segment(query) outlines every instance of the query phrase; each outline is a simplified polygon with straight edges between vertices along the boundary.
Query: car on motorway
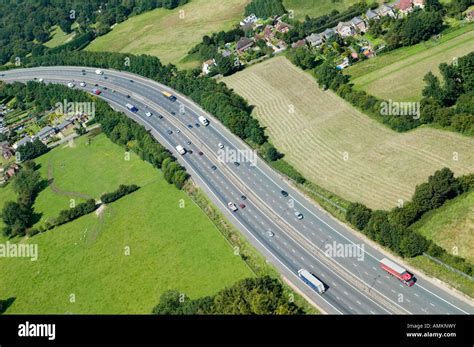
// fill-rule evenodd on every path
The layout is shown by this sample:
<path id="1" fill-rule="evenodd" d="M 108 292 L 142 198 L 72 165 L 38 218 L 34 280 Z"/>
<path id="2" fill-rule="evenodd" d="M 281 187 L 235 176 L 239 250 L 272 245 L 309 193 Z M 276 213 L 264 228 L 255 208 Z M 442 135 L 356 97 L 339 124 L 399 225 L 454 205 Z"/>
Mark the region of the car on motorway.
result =
<path id="1" fill-rule="evenodd" d="M 103 71 L 99 69 L 96 69 L 95 72 L 97 75 L 103 75 Z"/>
<path id="2" fill-rule="evenodd" d="M 93 85 L 97 87 L 98 86 L 99 86 L 97 83 Z"/>
<path id="3" fill-rule="evenodd" d="M 130 98 L 130 95 L 128 95 L 125 97 Z M 104 89 L 105 89 L 105 88 L 104 87 Z"/>
<path id="4" fill-rule="evenodd" d="M 289 193 L 284 190 L 281 190 L 281 195 L 285 197 L 288 197 L 289 194 L 287 194 Z"/>
<path id="5" fill-rule="evenodd" d="M 244 195 L 242 195 L 241 198 L 243 200 L 247 200 L 247 197 Z"/>
<path id="6" fill-rule="evenodd" d="M 86 83 L 85 82 L 81 82 L 80 85 L 81 87 L 85 87 L 86 85 Z"/>
<path id="7" fill-rule="evenodd" d="M 212 167 L 211 165 L 211 169 L 214 171 L 218 169 L 217 168 L 214 164 Z"/>
<path id="8" fill-rule="evenodd" d="M 147 112 L 144 114 L 148 117 L 151 117 L 152 115 L 152 113 L 151 112 Z"/>
<path id="9" fill-rule="evenodd" d="M 274 234 L 272 231 L 268 230 L 266 233 L 266 236 L 271 238 L 272 236 L 273 238 Z"/>
<path id="10" fill-rule="evenodd" d="M 192 128 L 194 127 L 190 124 L 188 124 L 187 127 L 191 129 Z"/>
<path id="11" fill-rule="evenodd" d="M 158 115 L 159 120 L 160 119 L 163 119 L 163 116 L 162 115 Z"/>
<path id="12" fill-rule="evenodd" d="M 45 80 L 43 78 L 39 78 L 38 82 L 39 81 L 41 83 Z"/>
<path id="13" fill-rule="evenodd" d="M 173 115 L 175 115 L 177 114 L 173 111 L 171 111 L 169 112 Z"/>
<path id="14" fill-rule="evenodd" d="M 191 145 L 191 141 L 187 141 L 187 145 Z"/>
<path id="15" fill-rule="evenodd" d="M 202 153 L 204 152 L 200 151 L 197 153 L 201 156 L 204 154 Z"/>
<path id="16" fill-rule="evenodd" d="M 195 123 L 195 127 L 199 128 L 200 126 L 200 124 L 199 123 Z"/>
<path id="17" fill-rule="evenodd" d="M 70 82 L 66 85 L 70 88 L 74 88 L 75 86 L 75 84 L 71 82 Z"/>
<path id="18" fill-rule="evenodd" d="M 298 220 L 302 220 L 303 218 L 303 214 L 300 212 L 296 211 L 295 214 L 295 215 Z"/>
<path id="19" fill-rule="evenodd" d="M 96 95 L 100 95 L 102 93 L 100 89 L 94 88 L 93 90 L 92 88 L 92 93 Z"/>
<path id="20" fill-rule="evenodd" d="M 245 204 L 241 203 L 239 205 L 240 208 L 244 209 L 246 206 Z"/>
<path id="21" fill-rule="evenodd" d="M 132 80 L 128 80 L 132 83 L 135 81 Z"/>
<path id="22" fill-rule="evenodd" d="M 238 209 L 235 203 L 233 202 L 228 202 L 227 206 L 228 206 L 230 210 L 234 212 L 238 210 Z"/>
<path id="23" fill-rule="evenodd" d="M 182 132 L 178 129 L 175 131 L 178 133 Z"/>
<path id="24" fill-rule="evenodd" d="M 221 149 L 225 148 L 223 147 L 225 146 L 221 143 L 218 143 L 218 147 Z"/>
<path id="25" fill-rule="evenodd" d="M 86 70 L 84 69 L 82 69 L 81 72 L 86 72 Z"/>
<path id="26" fill-rule="evenodd" d="M 241 166 L 240 165 L 240 163 L 236 162 L 232 163 L 237 167 Z"/>
<path id="27" fill-rule="evenodd" d="M 173 131 L 172 130 L 168 130 L 167 133 L 168 135 L 172 135 L 173 133 Z"/>

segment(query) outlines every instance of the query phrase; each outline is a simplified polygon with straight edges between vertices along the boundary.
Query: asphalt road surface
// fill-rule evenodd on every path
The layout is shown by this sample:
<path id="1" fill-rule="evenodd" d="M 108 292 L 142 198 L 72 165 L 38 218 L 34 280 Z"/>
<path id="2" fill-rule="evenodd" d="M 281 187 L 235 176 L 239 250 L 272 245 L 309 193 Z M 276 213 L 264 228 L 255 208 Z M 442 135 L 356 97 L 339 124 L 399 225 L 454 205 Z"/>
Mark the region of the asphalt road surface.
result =
<path id="1" fill-rule="evenodd" d="M 38 68 L 9 70 L 0 73 L 0 79 L 8 82 L 44 79 L 44 83 L 75 83 L 75 88 L 91 92 L 93 88 L 99 88 L 102 92 L 100 96 L 115 109 L 124 113 L 149 129 L 155 138 L 169 149 L 187 169 L 194 180 L 231 221 L 280 273 L 326 313 L 337 314 L 474 314 L 474 301 L 459 297 L 417 275 L 416 271 L 409 270 L 417 277 L 416 285 L 409 287 L 389 275 L 380 268 L 380 259 L 387 257 L 397 262 L 393 257 L 374 248 L 346 226 L 308 200 L 262 160 L 240 139 L 231 133 L 218 121 L 189 99 L 165 86 L 151 80 L 133 74 L 111 70 L 103 70 L 103 75 L 95 74 L 95 68 L 81 67 L 42 67 Z M 326 290 L 321 296 L 298 277 L 297 271 L 302 268 L 307 269 L 325 284 Z M 163 96 L 161 91 L 169 91 L 178 98 L 174 102 Z M 208 126 L 201 125 L 198 118 L 201 114 L 211 122 Z M 178 155 L 176 145 L 181 145 L 189 151 L 183 155 Z M 131 112 L 124 106 L 129 102 L 138 108 L 138 112 Z M 239 209 L 233 213 L 227 206 L 229 202 L 234 202 Z M 296 218 L 297 211 L 303 215 L 302 219 Z M 86 87 L 80 87 L 80 82 L 86 82 Z M 281 190 L 288 192 L 288 196 L 283 196 Z M 219 144 L 224 145 L 220 152 Z M 336 252 L 342 248 L 345 252 Z M 238 204 L 245 204 L 244 209 Z"/>

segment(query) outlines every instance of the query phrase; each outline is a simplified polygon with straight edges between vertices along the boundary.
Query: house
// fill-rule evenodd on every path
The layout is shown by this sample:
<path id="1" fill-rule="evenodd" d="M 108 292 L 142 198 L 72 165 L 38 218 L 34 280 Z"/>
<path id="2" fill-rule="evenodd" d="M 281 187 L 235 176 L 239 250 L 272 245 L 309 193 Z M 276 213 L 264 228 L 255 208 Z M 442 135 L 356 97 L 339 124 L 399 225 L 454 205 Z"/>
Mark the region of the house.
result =
<path id="1" fill-rule="evenodd" d="M 266 41 L 268 41 L 274 38 L 275 34 L 274 35 L 273 27 L 269 25 L 268 25 L 264 28 L 263 35 L 263 39 Z"/>
<path id="2" fill-rule="evenodd" d="M 293 48 L 297 48 L 302 47 L 306 45 L 306 40 L 304 39 L 300 39 L 302 40 L 299 40 L 293 43 L 291 47 Z"/>
<path id="3" fill-rule="evenodd" d="M 202 73 L 206 75 L 210 73 L 213 66 L 217 66 L 215 59 L 210 59 L 202 63 Z"/>
<path id="4" fill-rule="evenodd" d="M 469 11 L 466 15 L 466 19 L 469 23 L 470 22 L 474 20 L 474 10 Z"/>
<path id="5" fill-rule="evenodd" d="M 306 38 L 306 42 L 312 46 L 315 47 L 317 47 L 323 44 L 323 38 L 322 34 L 319 34 L 313 33 L 307 37 Z"/>
<path id="6" fill-rule="evenodd" d="M 245 18 L 240 22 L 240 26 L 244 26 L 248 24 L 254 24 L 258 19 L 255 14 L 251 14 Z"/>
<path id="7" fill-rule="evenodd" d="M 276 31 L 280 32 L 281 33 L 286 33 L 290 31 L 291 27 L 289 24 L 279 21 L 276 25 L 275 27 Z"/>
<path id="8" fill-rule="evenodd" d="M 254 41 L 246 37 L 242 37 L 237 43 L 236 45 L 236 49 L 238 53 L 241 53 L 253 46 L 254 42 Z"/>
<path id="9" fill-rule="evenodd" d="M 350 22 L 339 22 L 336 28 L 336 32 L 343 38 L 354 35 L 355 33 L 355 31 L 352 26 Z"/>
<path id="10" fill-rule="evenodd" d="M 335 28 L 329 28 L 325 30 L 324 30 L 322 34 L 324 38 L 326 41 L 330 38 L 336 34 L 336 32 Z"/>
<path id="11" fill-rule="evenodd" d="M 55 127 L 56 131 L 62 133 L 62 132 L 67 130 L 68 129 L 72 126 L 73 126 L 73 121 L 72 119 L 68 119 L 64 121 L 57 126 Z"/>
<path id="12" fill-rule="evenodd" d="M 56 130 L 53 128 L 49 126 L 47 126 L 43 128 L 34 136 L 37 138 L 41 140 L 41 141 L 45 141 L 56 134 Z"/>
<path id="13" fill-rule="evenodd" d="M 368 9 L 365 14 L 365 16 L 367 20 L 367 21 L 374 20 L 378 20 L 379 18 L 378 14 L 372 10 L 370 9 Z"/>
<path id="14" fill-rule="evenodd" d="M 376 9 L 375 12 L 381 17 L 389 16 L 393 18 L 395 18 L 395 14 L 392 7 L 389 6 L 384 4 Z"/>
<path id="15" fill-rule="evenodd" d="M 354 29 L 358 32 L 366 32 L 368 28 L 365 22 L 359 17 L 353 17 L 350 22 Z"/>
<path id="16" fill-rule="evenodd" d="M 413 9 L 413 0 L 398 0 L 394 7 L 396 9 L 400 12 L 404 14 L 406 14 L 412 11 Z"/>
<path id="17" fill-rule="evenodd" d="M 6 171 L 5 176 L 9 179 L 15 175 L 19 170 L 20 169 L 18 165 L 16 164 L 12 164 Z"/>
<path id="18" fill-rule="evenodd" d="M 13 143 L 13 148 L 16 150 L 20 147 L 28 143 L 29 142 L 33 142 L 33 139 L 31 137 L 27 136 L 25 136 L 25 137 L 14 144 Z"/>
<path id="19" fill-rule="evenodd" d="M 343 70 L 344 68 L 349 66 L 349 60 L 346 56 L 341 64 L 337 65 L 336 68 L 338 70 Z"/>
<path id="20" fill-rule="evenodd" d="M 413 6 L 416 7 L 423 9 L 424 7 L 424 0 L 413 0 Z"/>
<path id="21" fill-rule="evenodd" d="M 5 160 L 9 160 L 14 154 L 13 150 L 7 146 L 6 147 L 2 147 L 2 155 Z"/>

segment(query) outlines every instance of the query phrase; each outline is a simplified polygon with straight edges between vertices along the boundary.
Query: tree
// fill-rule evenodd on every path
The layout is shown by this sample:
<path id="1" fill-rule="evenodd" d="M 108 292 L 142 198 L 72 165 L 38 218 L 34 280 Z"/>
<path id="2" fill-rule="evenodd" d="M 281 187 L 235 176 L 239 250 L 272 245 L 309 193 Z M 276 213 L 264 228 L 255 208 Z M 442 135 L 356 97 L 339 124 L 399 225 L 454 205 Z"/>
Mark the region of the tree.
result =
<path id="1" fill-rule="evenodd" d="M 346 211 L 346 216 L 347 220 L 359 230 L 363 230 L 367 225 L 371 217 L 372 211 L 364 205 L 360 203 L 350 203 Z"/>
<path id="2" fill-rule="evenodd" d="M 420 255 L 427 250 L 429 245 L 429 241 L 419 234 L 414 232 L 409 232 L 401 241 L 400 248 L 402 253 L 404 257 L 410 257 L 408 258 L 414 257 Z"/>
<path id="3" fill-rule="evenodd" d="M 5 225 L 4 231 L 4 235 L 9 237 L 20 236 L 24 236 L 26 228 L 29 224 L 31 217 L 32 211 L 23 205 L 16 202 L 8 201 L 4 206 L 2 212 L 2 218 Z"/>
<path id="4" fill-rule="evenodd" d="M 248 16 L 254 14 L 260 18 L 266 18 L 274 16 L 278 16 L 284 14 L 286 11 L 283 5 L 281 0 L 252 0 L 250 4 L 245 7 L 245 15 Z"/>

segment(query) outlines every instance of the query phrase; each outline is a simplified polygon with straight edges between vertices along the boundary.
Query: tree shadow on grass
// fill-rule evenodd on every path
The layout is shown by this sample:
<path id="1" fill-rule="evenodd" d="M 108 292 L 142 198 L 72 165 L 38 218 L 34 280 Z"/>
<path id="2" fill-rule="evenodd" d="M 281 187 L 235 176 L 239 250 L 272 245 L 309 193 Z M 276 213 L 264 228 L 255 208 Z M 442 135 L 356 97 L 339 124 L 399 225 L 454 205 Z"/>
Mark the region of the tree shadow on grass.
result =
<path id="1" fill-rule="evenodd" d="M 7 310 L 13 303 L 16 299 L 15 297 L 11 297 L 5 300 L 0 300 L 0 314 L 2 314 L 6 312 Z"/>

